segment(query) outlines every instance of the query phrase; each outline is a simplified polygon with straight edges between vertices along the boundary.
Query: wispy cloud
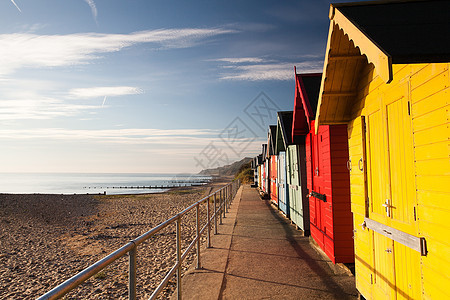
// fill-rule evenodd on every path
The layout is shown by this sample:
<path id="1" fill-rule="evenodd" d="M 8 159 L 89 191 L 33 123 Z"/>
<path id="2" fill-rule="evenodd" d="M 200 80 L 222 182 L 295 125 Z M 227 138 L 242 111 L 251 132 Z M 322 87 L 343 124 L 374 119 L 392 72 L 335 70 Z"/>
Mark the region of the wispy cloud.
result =
<path id="1" fill-rule="evenodd" d="M 84 98 L 107 97 L 142 94 L 143 92 L 142 90 L 136 87 L 126 86 L 113 86 L 109 87 L 101 87 L 79 88 L 74 88 L 69 91 L 69 97 L 74 98 Z"/>
<path id="2" fill-rule="evenodd" d="M 97 114 L 100 107 L 97 101 L 94 103 L 90 101 L 79 101 L 99 97 L 105 101 L 104 97 L 117 97 L 121 96 L 142 94 L 144 92 L 137 87 L 127 86 L 94 87 L 86 88 L 75 88 L 68 91 L 62 91 L 59 85 L 45 80 L 9 79 L 0 80 L 0 121 L 25 120 L 23 119 L 33 120 L 52 119 L 62 117 L 76 116 L 82 114 L 86 116 Z"/>
<path id="3" fill-rule="evenodd" d="M 132 128 L 128 129 L 84 130 L 57 128 L 38 128 L 36 129 L 19 130 L 17 129 L 0 129 L 0 139 L 7 139 L 21 140 L 26 139 L 41 139 L 64 140 L 75 140 L 94 141 L 102 143 L 105 142 L 125 144 L 143 144 L 188 145 L 196 145 L 208 143 L 215 140 L 219 141 L 219 130 L 205 129 L 174 129 L 170 130 L 164 129 L 136 129 Z"/>
<path id="4" fill-rule="evenodd" d="M 51 119 L 57 117 L 63 117 L 76 115 L 84 111 L 98 109 L 98 106 L 78 104 L 76 103 L 68 103 L 62 100 L 54 98 L 41 96 L 35 96 L 28 99 L 20 99 L 4 100 L 0 101 L 0 121 L 9 120 L 14 120 L 33 119 L 38 120 Z"/>
<path id="5" fill-rule="evenodd" d="M 275 80 L 281 81 L 288 80 L 293 80 L 293 66 L 296 65 L 298 71 L 303 73 L 318 72 L 322 72 L 323 60 L 313 60 L 297 63 L 267 63 L 265 62 L 261 64 L 238 64 L 221 66 L 228 71 L 221 73 L 220 79 L 225 80 L 256 81 Z"/>
<path id="6" fill-rule="evenodd" d="M 97 23 L 97 10 L 95 2 L 92 0 L 83 0 L 90 6 L 93 17 L 96 23 Z"/>
<path id="7" fill-rule="evenodd" d="M 20 8 L 18 6 L 14 0 L 11 0 L 11 1 L 14 5 L 19 11 L 20 12 L 22 12 Z"/>
<path id="8" fill-rule="evenodd" d="M 237 32 L 233 30 L 220 28 L 183 28 L 179 29 L 163 29 L 135 32 L 128 34 L 110 34 L 88 33 L 61 35 L 40 35 L 29 33 L 0 34 L 0 57 L 2 57 L 2 63 L 0 67 L 0 75 L 9 74 L 20 68 L 27 67 L 39 68 L 40 67 L 58 67 L 75 65 L 80 64 L 86 64 L 93 60 L 101 58 L 100 54 L 120 51 L 124 48 L 139 44 L 146 43 L 153 44 L 153 48 L 161 48 L 166 49 L 194 47 L 206 39 L 214 36 Z"/>
<path id="9" fill-rule="evenodd" d="M 226 62 L 234 64 L 249 63 L 257 63 L 264 62 L 265 60 L 261 58 L 255 57 L 247 57 L 243 58 L 223 58 L 212 60 L 215 61 Z"/>

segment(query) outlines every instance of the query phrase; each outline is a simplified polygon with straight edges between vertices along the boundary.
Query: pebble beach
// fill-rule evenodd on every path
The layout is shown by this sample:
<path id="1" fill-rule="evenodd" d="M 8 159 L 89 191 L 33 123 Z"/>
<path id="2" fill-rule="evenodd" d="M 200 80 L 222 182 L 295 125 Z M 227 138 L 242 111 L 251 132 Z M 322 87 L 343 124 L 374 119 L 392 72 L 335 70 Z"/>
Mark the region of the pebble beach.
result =
<path id="1" fill-rule="evenodd" d="M 0 299 L 35 299 L 133 239 L 139 236 L 225 184 L 227 180 L 216 180 L 207 185 L 173 190 L 159 194 L 121 195 L 55 195 L 33 194 L 0 194 Z M 137 298 L 148 298 L 158 284 L 175 262 L 175 225 L 170 225 L 137 248 Z M 128 265 L 127 256 L 118 260 L 65 296 L 65 299 L 127 299 Z M 195 231 L 195 210 L 183 217 L 182 230 L 182 248 L 187 247 Z M 176 287 L 173 279 L 161 296 L 162 299 L 168 299 Z M 194 258 L 195 247 L 184 264 L 183 270 L 187 269 Z M 200 209 L 205 224 L 206 206 Z"/>

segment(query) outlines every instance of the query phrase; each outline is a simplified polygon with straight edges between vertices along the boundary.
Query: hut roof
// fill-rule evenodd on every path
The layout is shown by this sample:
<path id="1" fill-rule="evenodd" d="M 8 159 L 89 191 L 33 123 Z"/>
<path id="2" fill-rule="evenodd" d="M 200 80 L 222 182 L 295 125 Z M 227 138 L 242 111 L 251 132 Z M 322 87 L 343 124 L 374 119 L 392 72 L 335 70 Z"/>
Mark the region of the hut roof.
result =
<path id="1" fill-rule="evenodd" d="M 275 155 L 276 153 L 276 148 L 275 150 L 276 144 L 276 133 L 277 127 L 278 126 L 272 125 L 269 126 L 268 137 L 268 152 L 267 150 L 268 156 L 266 157 L 269 157 L 271 155 Z"/>
<path id="2" fill-rule="evenodd" d="M 290 144 L 292 144 L 292 131 L 293 115 L 293 111 L 282 111 L 277 113 L 277 122 L 276 145 L 276 151 L 277 155 L 280 151 L 285 151 Z"/>
<path id="3" fill-rule="evenodd" d="M 262 162 L 263 164 L 265 159 L 268 155 L 267 154 L 267 144 L 262 144 Z"/>
<path id="4" fill-rule="evenodd" d="M 291 142 L 297 143 L 298 136 L 307 134 L 310 129 L 310 124 L 316 113 L 317 104 L 321 81 L 321 73 L 315 73 L 313 74 L 296 74 L 296 86 L 294 106 L 291 137 Z"/>
<path id="5" fill-rule="evenodd" d="M 391 58 L 393 64 L 406 63 L 448 62 L 450 57 L 450 40 L 448 36 L 450 29 L 450 1 L 436 0 L 419 1 L 386 1 L 333 4 L 332 9 L 338 10 L 377 46 Z"/>
<path id="6" fill-rule="evenodd" d="M 341 124 L 346 123 L 350 120 L 351 104 L 355 99 L 358 80 L 363 67 L 370 63 L 374 64 L 374 71 L 384 82 L 389 83 L 393 80 L 392 64 L 446 62 L 450 61 L 450 40 L 447 36 L 450 31 L 450 0 L 397 0 L 395 1 L 378 1 L 335 4 L 331 5 L 329 14 L 330 24 L 324 66 L 324 70 L 319 95 L 318 109 L 316 115 L 316 131 L 320 124 Z"/>

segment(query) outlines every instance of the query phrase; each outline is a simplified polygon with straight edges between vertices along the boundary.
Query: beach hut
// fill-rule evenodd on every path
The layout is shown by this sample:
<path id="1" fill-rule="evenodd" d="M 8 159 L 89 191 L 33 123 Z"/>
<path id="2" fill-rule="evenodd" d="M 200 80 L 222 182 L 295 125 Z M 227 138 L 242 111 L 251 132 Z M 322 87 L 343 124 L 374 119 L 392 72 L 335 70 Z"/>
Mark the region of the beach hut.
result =
<path id="1" fill-rule="evenodd" d="M 268 150 L 269 172 L 268 170 L 270 180 L 269 187 L 269 191 L 268 191 L 270 199 L 274 204 L 278 206 L 278 198 L 277 175 L 278 157 L 276 154 L 276 134 L 277 126 L 271 125 L 268 132 Z"/>
<path id="2" fill-rule="evenodd" d="M 253 157 L 251 161 L 251 168 L 253 171 L 253 182 L 252 186 L 255 187 L 257 187 L 258 179 L 258 166 L 257 162 L 258 160 L 258 156 L 254 157 Z"/>
<path id="3" fill-rule="evenodd" d="M 352 216 L 350 206 L 350 188 L 349 175 L 346 165 L 348 158 L 347 130 L 346 125 L 331 125 L 320 126 L 316 135 L 314 121 L 312 120 L 313 112 L 316 108 L 317 98 L 313 98 L 320 89 L 320 75 L 316 74 L 296 75 L 298 94 L 296 98 L 295 113 L 293 133 L 294 137 L 307 133 L 305 139 L 306 171 L 309 205 L 310 229 L 311 237 L 330 259 L 334 263 L 350 263 L 354 261 Z"/>
<path id="4" fill-rule="evenodd" d="M 351 204 L 354 226 L 356 286 L 360 293 L 367 299 L 450 299 L 449 285 L 450 245 L 448 235 L 450 228 L 450 173 L 449 128 L 450 76 L 449 72 L 450 50 L 450 1 L 383 1 L 382 2 L 352 3 L 331 5 L 329 16 L 330 26 L 315 126 L 319 133 L 323 125 L 342 124 L 348 127 L 349 158 L 348 165 L 351 181 Z"/>
<path id="5" fill-rule="evenodd" d="M 260 154 L 252 159 L 251 163 L 251 167 L 254 172 L 253 185 L 253 187 L 259 187 L 259 179 L 261 176 L 260 171 L 260 167 L 262 160 L 262 154 Z"/>
<path id="6" fill-rule="evenodd" d="M 267 144 L 262 144 L 262 155 L 260 168 L 260 172 L 261 176 L 259 180 L 260 191 L 263 195 L 268 193 L 267 192 L 266 190 L 267 184 L 267 167 L 266 163 L 267 149 Z"/>
<path id="7" fill-rule="evenodd" d="M 290 200 L 290 216 L 292 221 L 303 231 L 305 235 L 309 235 L 310 231 L 309 202 L 307 186 L 306 164 L 305 137 L 309 133 L 311 126 L 311 122 L 314 118 L 316 110 L 318 96 L 321 80 L 321 74 L 296 74 L 296 70 L 294 67 L 295 75 L 295 95 L 291 129 L 291 145 L 288 146 L 287 153 L 287 158 L 289 166 L 288 171 L 289 198 Z"/>
<path id="8" fill-rule="evenodd" d="M 293 111 L 284 111 L 282 112 L 277 112 L 277 122 L 276 145 L 276 152 L 278 156 L 278 201 L 279 209 L 283 212 L 285 216 L 289 218 L 290 216 L 289 189 L 287 181 L 287 176 L 288 162 L 286 152 L 288 147 L 292 142 L 291 132 Z"/>

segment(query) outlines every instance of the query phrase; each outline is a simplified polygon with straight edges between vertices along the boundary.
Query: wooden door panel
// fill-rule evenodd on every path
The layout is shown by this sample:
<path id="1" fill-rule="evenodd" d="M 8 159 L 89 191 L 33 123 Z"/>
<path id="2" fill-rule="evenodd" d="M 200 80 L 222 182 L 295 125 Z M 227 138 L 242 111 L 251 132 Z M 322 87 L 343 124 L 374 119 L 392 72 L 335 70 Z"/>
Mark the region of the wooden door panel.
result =
<path id="1" fill-rule="evenodd" d="M 368 182 L 369 214 L 370 218 L 382 223 L 387 223 L 387 214 L 386 209 L 383 205 L 386 200 L 386 169 L 385 154 L 386 148 L 383 133 L 382 110 L 377 110 L 367 116 L 366 129 L 366 147 L 368 163 L 368 168 L 367 172 Z"/>
<path id="2" fill-rule="evenodd" d="M 396 287 L 395 278 L 394 263 L 393 242 L 392 240 L 380 234 L 373 232 L 374 258 L 374 267 L 375 271 L 374 286 L 374 291 L 375 299 L 390 299 L 395 298 L 395 285 Z"/>
<path id="3" fill-rule="evenodd" d="M 391 226 L 408 233 L 412 234 L 416 234 L 414 219 L 414 204 L 415 200 L 414 173 L 414 162 L 412 140 L 411 122 L 409 114 L 408 101 L 406 97 L 401 98 L 386 105 L 387 136 L 389 153 L 389 167 L 390 175 L 389 179 L 390 193 Z"/>

